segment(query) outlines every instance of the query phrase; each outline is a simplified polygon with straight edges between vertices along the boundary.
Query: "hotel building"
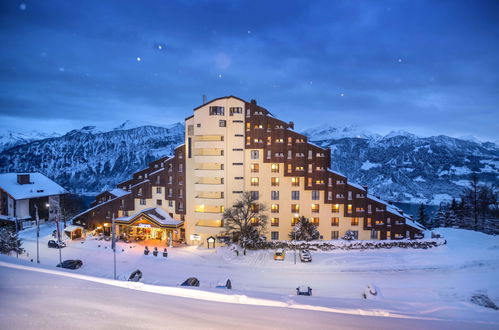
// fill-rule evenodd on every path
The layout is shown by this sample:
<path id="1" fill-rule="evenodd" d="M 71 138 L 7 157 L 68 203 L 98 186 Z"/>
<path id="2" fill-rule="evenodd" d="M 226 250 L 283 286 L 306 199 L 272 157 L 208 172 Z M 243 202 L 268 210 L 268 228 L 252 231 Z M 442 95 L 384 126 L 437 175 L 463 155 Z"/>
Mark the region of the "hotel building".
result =
<path id="1" fill-rule="evenodd" d="M 126 231 L 131 235 L 144 235 L 150 238 L 180 240 L 192 245 L 206 243 L 207 237 L 222 238 L 223 234 L 222 216 L 225 208 L 231 207 L 243 191 L 249 191 L 267 206 L 269 219 L 266 238 L 270 240 L 286 240 L 298 218 L 304 216 L 317 225 L 322 239 L 328 240 L 341 238 L 347 230 L 353 231 L 359 240 L 378 240 L 422 237 L 422 228 L 398 208 L 368 193 L 368 188 L 348 181 L 345 176 L 330 169 L 331 163 L 331 151 L 308 142 L 307 137 L 295 131 L 293 122 L 280 121 L 266 109 L 257 105 L 256 101 L 247 102 L 232 95 L 212 100 L 194 109 L 194 114 L 185 119 L 185 143 L 176 148 L 174 156 L 162 158 L 150 163 L 149 167 L 134 174 L 130 180 L 120 183 L 117 188 L 100 194 L 90 209 L 75 217 L 73 223 L 91 229 L 102 227 L 105 233 L 109 233 L 110 224 L 113 217 L 118 227 L 118 232 Z"/>

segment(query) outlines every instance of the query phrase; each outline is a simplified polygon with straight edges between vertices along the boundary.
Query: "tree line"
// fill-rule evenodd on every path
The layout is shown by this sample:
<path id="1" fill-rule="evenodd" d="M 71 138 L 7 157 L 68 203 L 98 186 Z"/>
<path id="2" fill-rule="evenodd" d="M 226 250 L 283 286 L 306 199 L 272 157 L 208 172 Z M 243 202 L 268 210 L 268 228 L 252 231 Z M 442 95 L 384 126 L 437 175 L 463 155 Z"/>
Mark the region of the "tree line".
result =
<path id="1" fill-rule="evenodd" d="M 461 195 L 457 198 L 453 198 L 450 203 L 441 203 L 434 215 L 429 216 L 426 209 L 426 205 L 422 203 L 419 208 L 417 220 L 420 224 L 429 229 L 441 227 L 449 227 L 466 229 L 478 231 L 490 234 L 499 234 L 499 212 L 498 197 L 496 188 L 481 184 L 477 174 L 473 173 L 470 180 L 469 186 L 464 189 Z"/>

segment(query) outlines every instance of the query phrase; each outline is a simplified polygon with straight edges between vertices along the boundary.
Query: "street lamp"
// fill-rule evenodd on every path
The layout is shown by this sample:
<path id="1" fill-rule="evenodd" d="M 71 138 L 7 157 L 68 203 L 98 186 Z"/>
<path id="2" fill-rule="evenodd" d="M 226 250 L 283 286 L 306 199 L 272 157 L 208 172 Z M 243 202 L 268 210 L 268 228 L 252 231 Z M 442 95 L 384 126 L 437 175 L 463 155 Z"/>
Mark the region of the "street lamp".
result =
<path id="1" fill-rule="evenodd" d="M 112 233 L 112 245 L 114 260 L 114 278 L 116 281 L 116 247 L 115 228 L 115 218 L 113 213 L 112 220 L 112 229 L 111 227 Z"/>
<path id="2" fill-rule="evenodd" d="M 61 236 L 59 224 L 60 204 L 58 200 L 53 199 L 52 201 L 55 207 L 56 216 L 55 219 L 56 225 L 57 241 L 58 241 L 59 257 L 60 262 L 62 265 L 62 255 L 61 240 Z M 48 204 L 47 202 L 46 207 L 49 208 L 50 206 L 49 202 Z"/>
<path id="3" fill-rule="evenodd" d="M 37 230 L 36 229 L 37 245 L 37 263 L 40 263 L 39 258 L 39 218 L 38 205 L 34 204 L 35 210 L 36 211 L 35 215 Z"/>

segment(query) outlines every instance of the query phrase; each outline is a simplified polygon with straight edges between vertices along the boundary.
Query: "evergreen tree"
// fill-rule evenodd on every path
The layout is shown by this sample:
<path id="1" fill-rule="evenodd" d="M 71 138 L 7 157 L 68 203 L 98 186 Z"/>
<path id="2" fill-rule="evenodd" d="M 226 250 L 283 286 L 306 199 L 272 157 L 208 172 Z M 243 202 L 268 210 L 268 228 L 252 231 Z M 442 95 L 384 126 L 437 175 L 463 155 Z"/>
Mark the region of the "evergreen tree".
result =
<path id="1" fill-rule="evenodd" d="M 420 207 L 419 208 L 417 222 L 421 224 L 424 228 L 428 227 L 428 217 L 426 213 L 426 207 L 424 203 L 421 203 Z"/>
<path id="2" fill-rule="evenodd" d="M 0 253 L 7 254 L 14 252 L 18 254 L 22 253 L 25 250 L 21 247 L 22 243 L 17 234 L 9 228 L 5 227 L 0 228 Z"/>
<path id="3" fill-rule="evenodd" d="M 348 230 L 344 233 L 346 234 L 341 238 L 344 240 L 348 240 L 348 241 L 357 239 L 355 234 L 352 230 Z"/>
<path id="4" fill-rule="evenodd" d="M 73 194 L 66 194 L 60 195 L 59 199 L 60 215 L 60 221 L 63 221 L 65 229 L 67 221 L 85 209 L 85 204 L 80 196 Z"/>
<path id="5" fill-rule="evenodd" d="M 319 239 L 320 235 L 316 225 L 310 222 L 308 218 L 301 216 L 293 228 L 289 235 L 290 240 L 309 241 Z"/>
<path id="6" fill-rule="evenodd" d="M 444 205 L 442 202 L 439 207 L 437 211 L 433 217 L 430 221 L 428 228 L 431 229 L 432 229 L 445 226 L 445 214 L 446 210 Z"/>

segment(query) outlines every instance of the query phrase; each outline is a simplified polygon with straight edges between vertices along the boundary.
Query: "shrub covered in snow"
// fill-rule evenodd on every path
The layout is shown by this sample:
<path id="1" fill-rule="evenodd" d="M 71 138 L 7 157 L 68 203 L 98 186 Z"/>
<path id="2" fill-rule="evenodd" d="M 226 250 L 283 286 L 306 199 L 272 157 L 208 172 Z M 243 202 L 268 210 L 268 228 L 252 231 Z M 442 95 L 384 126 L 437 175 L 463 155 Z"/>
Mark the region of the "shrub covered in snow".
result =
<path id="1" fill-rule="evenodd" d="M 310 220 L 302 215 L 296 223 L 289 235 L 290 240 L 310 241 L 319 239 L 320 234 L 318 230 L 316 225 L 309 221 Z"/>
<path id="2" fill-rule="evenodd" d="M 24 249 L 20 247 L 22 243 L 18 237 L 17 233 L 13 232 L 10 228 L 4 228 L 0 228 L 0 253 L 6 254 L 10 254 L 11 252 L 18 253 L 18 254 L 23 253 Z"/>

